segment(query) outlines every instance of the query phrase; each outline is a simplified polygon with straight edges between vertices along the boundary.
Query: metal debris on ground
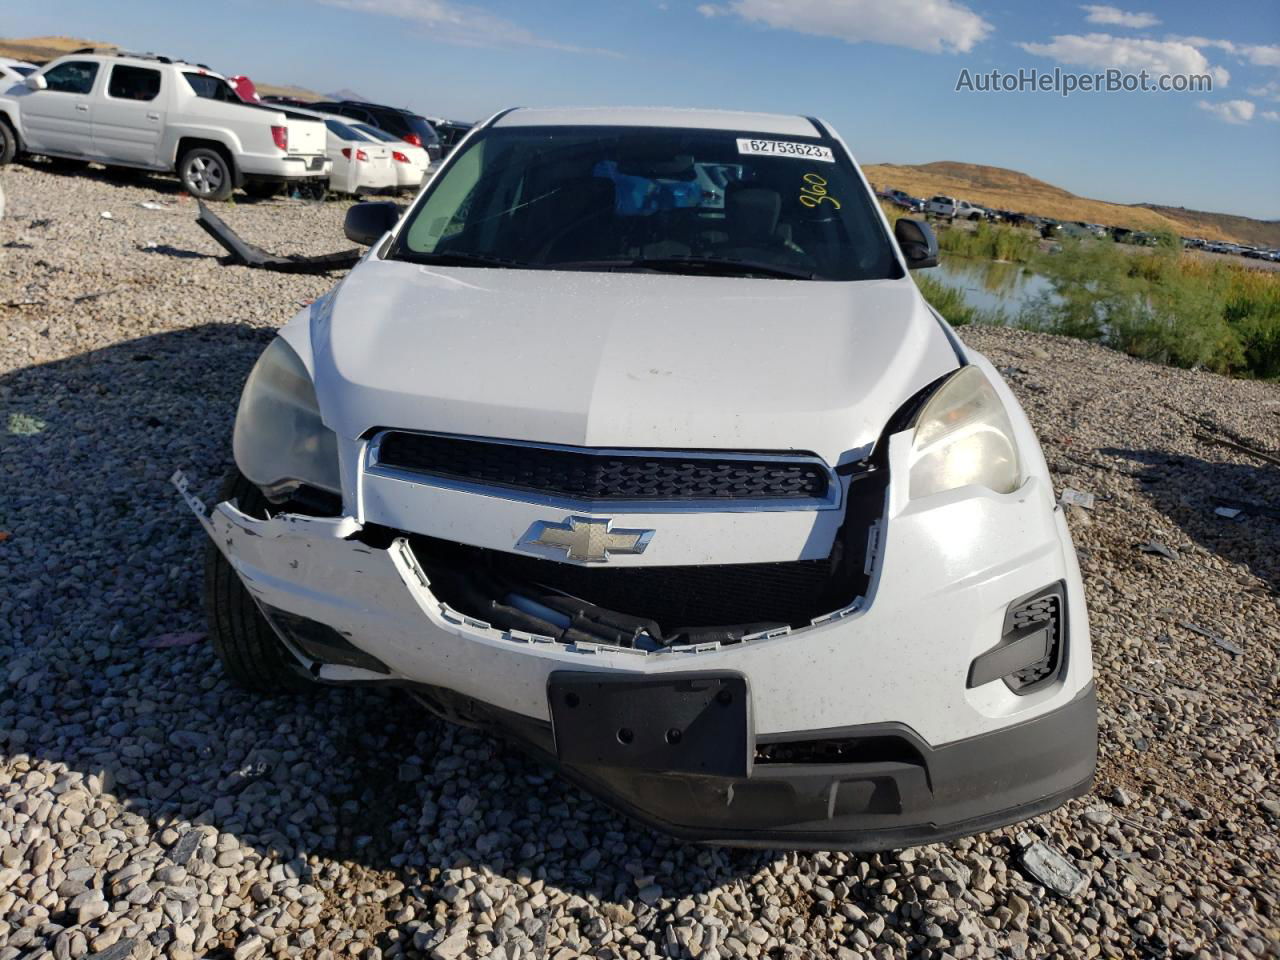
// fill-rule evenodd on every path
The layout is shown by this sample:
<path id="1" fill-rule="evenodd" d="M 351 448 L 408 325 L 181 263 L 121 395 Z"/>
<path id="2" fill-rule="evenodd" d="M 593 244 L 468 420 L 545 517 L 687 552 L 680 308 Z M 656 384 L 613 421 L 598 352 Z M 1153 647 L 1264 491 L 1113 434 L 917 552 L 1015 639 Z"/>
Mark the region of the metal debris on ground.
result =
<path id="1" fill-rule="evenodd" d="M 1062 897 L 1075 897 L 1088 886 L 1089 878 L 1069 861 L 1064 855 L 1026 831 L 1018 833 L 1018 843 L 1022 846 L 1021 863 L 1026 873 L 1036 882 Z"/>
<path id="2" fill-rule="evenodd" d="M 1216 496 L 1211 498 L 1213 503 L 1246 515 L 1265 517 L 1280 520 L 1280 507 L 1255 502 L 1236 499 L 1230 500 Z"/>
<path id="3" fill-rule="evenodd" d="M 1178 626 L 1183 627 L 1191 632 L 1206 638 L 1216 641 L 1220 639 L 1219 635 L 1207 629 L 1190 622 L 1189 621 L 1177 621 Z"/>
<path id="4" fill-rule="evenodd" d="M 160 203 L 149 201 L 142 201 L 137 204 L 138 207 L 149 210 L 161 211 L 166 209 L 166 206 Z"/>
<path id="5" fill-rule="evenodd" d="M 1245 651 L 1240 647 L 1219 634 L 1207 629 L 1186 621 L 1178 621 L 1179 626 L 1207 639 L 1234 656 L 1243 656 Z"/>
<path id="6" fill-rule="evenodd" d="M 1064 487 L 1059 500 L 1060 504 L 1080 507 L 1086 509 L 1093 509 L 1095 502 L 1094 494 L 1074 489 L 1070 487 Z"/>
<path id="7" fill-rule="evenodd" d="M 92 292 L 76 296 L 72 298 L 72 303 L 82 303 L 98 299 L 110 293 L 114 292 L 115 288 L 110 288 L 105 290 Z"/>
<path id="8" fill-rule="evenodd" d="M 1234 519 L 1240 515 L 1242 511 L 1238 508 L 1228 507 L 1217 507 L 1214 512 L 1217 515 L 1229 519 Z"/>
<path id="9" fill-rule="evenodd" d="M 353 267 L 363 255 L 363 250 L 357 248 L 326 254 L 309 256 L 303 255 L 282 256 L 271 254 L 245 241 L 228 226 L 201 201 L 197 201 L 198 209 L 197 224 L 229 253 L 233 262 L 247 266 L 284 272 L 307 273 L 321 273 Z"/>
<path id="10" fill-rule="evenodd" d="M 1192 434 L 1195 438 L 1229 448 L 1249 455 L 1280 467 L 1280 458 L 1271 453 L 1260 450 L 1239 441 L 1197 430 Z"/>
<path id="11" fill-rule="evenodd" d="M 1146 543 L 1141 544 L 1139 548 L 1143 553 L 1156 554 L 1171 560 L 1176 560 L 1178 555 L 1170 548 L 1156 541 L 1150 541 Z"/>

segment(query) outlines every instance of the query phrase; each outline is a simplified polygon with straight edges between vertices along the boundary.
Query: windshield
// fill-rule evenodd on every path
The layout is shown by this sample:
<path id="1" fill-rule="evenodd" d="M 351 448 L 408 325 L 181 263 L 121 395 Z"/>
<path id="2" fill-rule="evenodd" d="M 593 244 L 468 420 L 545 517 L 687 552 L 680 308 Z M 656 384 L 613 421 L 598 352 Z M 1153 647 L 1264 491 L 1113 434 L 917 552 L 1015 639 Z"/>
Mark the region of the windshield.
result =
<path id="1" fill-rule="evenodd" d="M 830 280 L 891 278 L 900 274 L 886 233 L 851 162 L 836 142 L 817 138 L 783 141 L 735 131 L 587 126 L 490 128 L 479 132 L 450 163 L 411 212 L 390 255 L 394 258 L 439 263 L 591 269 L 683 269 L 715 267 L 717 272 Z"/>
<path id="2" fill-rule="evenodd" d="M 347 124 L 331 118 L 325 118 L 323 122 L 328 130 L 341 140 L 350 141 L 369 142 L 371 138 L 357 131 Z"/>
<path id="3" fill-rule="evenodd" d="M 350 126 L 367 137 L 384 142 L 396 143 L 399 144 L 403 143 L 402 139 L 375 127 L 362 123 L 351 123 Z"/>
<path id="4" fill-rule="evenodd" d="M 431 145 L 439 145 L 439 137 L 435 130 L 425 118 L 414 115 L 404 114 L 403 118 L 412 131 L 418 134 L 424 147 Z"/>

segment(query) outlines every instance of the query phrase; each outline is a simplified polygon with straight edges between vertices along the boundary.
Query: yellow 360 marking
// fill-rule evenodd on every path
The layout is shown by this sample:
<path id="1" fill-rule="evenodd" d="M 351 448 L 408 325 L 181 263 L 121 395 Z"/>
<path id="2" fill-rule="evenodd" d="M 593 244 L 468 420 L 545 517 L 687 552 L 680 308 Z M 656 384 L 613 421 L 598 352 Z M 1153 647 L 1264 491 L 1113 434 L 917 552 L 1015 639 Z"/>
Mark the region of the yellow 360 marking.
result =
<path id="1" fill-rule="evenodd" d="M 828 180 L 815 173 L 808 173 L 803 176 L 806 185 L 801 188 L 799 200 L 805 206 L 811 208 L 817 207 L 824 202 L 830 202 L 838 210 L 841 206 L 840 201 L 828 194 L 827 188 Z"/>

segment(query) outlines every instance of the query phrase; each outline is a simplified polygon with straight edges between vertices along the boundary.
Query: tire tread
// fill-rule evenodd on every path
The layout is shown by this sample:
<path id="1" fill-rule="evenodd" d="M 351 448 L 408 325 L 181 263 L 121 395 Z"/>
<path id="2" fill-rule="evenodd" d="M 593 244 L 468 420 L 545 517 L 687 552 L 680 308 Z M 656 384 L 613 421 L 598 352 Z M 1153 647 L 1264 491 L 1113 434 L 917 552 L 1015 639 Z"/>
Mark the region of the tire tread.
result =
<path id="1" fill-rule="evenodd" d="M 213 541 L 206 543 L 204 590 L 204 601 L 211 643 L 230 679 L 238 685 L 255 692 L 271 694 L 300 692 L 312 686 L 293 657 L 278 638 L 230 563 Z M 254 516 L 265 516 L 266 501 L 259 490 L 236 470 L 224 481 L 218 500 L 235 500 L 244 513 Z"/>

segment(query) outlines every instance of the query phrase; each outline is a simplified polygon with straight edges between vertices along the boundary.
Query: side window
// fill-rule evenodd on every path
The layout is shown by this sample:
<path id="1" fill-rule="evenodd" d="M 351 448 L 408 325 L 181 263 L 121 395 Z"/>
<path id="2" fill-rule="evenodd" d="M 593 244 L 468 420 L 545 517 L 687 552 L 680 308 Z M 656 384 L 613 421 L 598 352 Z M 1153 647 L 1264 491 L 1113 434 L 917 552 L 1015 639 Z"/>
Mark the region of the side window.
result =
<path id="1" fill-rule="evenodd" d="M 114 65 L 111 70 L 108 88 L 108 95 L 113 98 L 140 101 L 149 101 L 155 99 L 161 89 L 161 73 L 157 70 L 124 65 Z"/>
<path id="2" fill-rule="evenodd" d="M 203 73 L 183 72 L 183 76 L 190 89 L 199 97 L 223 102 L 238 103 L 243 102 L 226 81 L 214 76 Z"/>
<path id="3" fill-rule="evenodd" d="M 88 94 L 92 89 L 99 66 L 97 62 L 83 61 L 71 61 L 60 64 L 44 74 L 48 91 L 63 92 L 78 94 Z"/>

